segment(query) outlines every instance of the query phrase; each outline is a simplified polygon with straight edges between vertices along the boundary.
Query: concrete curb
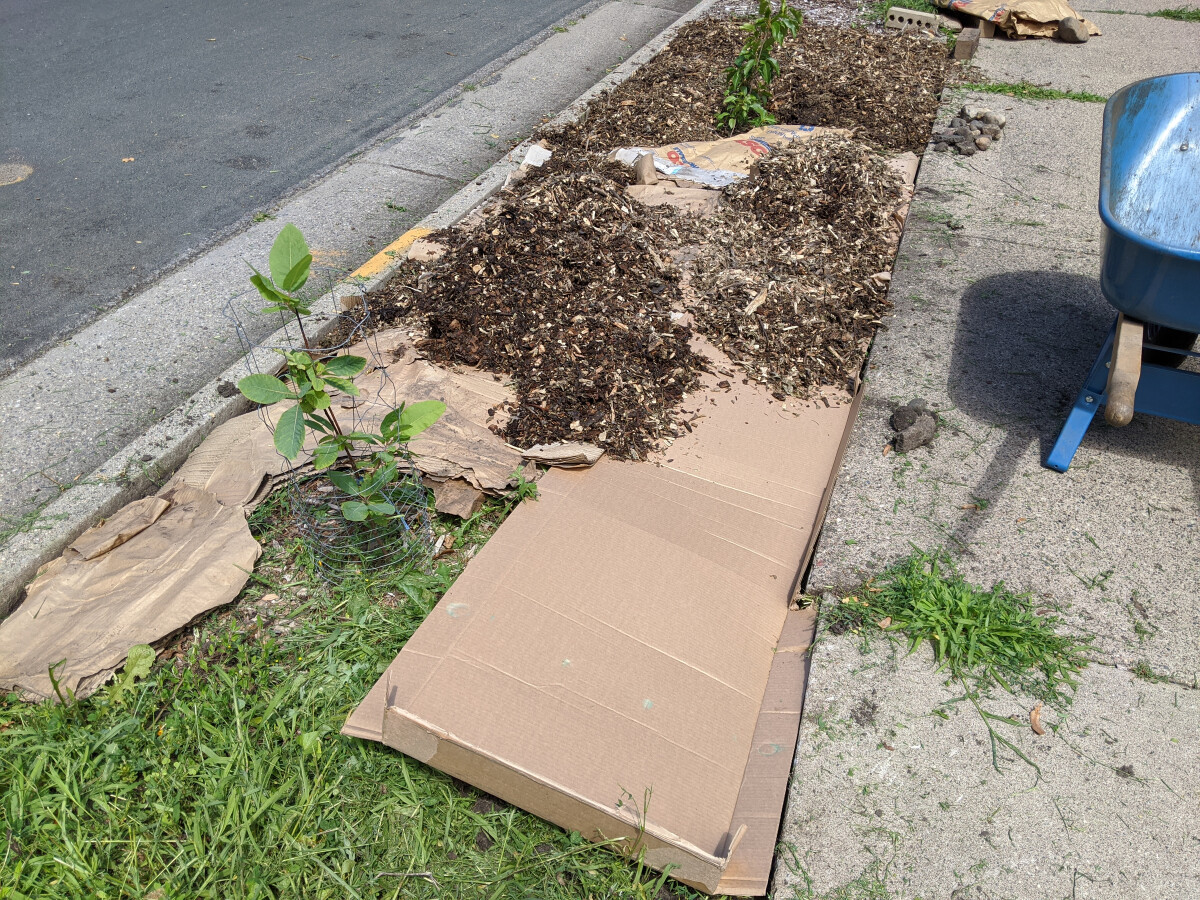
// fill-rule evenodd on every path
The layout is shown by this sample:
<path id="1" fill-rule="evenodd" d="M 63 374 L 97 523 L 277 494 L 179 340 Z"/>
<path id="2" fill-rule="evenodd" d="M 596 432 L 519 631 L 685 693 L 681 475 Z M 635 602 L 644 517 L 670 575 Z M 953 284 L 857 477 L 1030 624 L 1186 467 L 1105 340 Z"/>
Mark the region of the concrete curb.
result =
<path id="1" fill-rule="evenodd" d="M 157 491 L 215 427 L 251 408 L 242 396 L 225 397 L 220 386 L 234 383 L 252 371 L 245 357 L 217 376 L 139 438 L 135 440 L 45 508 L 29 530 L 10 537 L 0 562 L 0 618 L 11 612 L 40 567 L 63 552 L 85 529 L 131 502 Z M 502 187 L 508 176 L 518 168 L 531 141 L 526 140 L 430 214 L 313 304 L 313 314 L 305 321 L 311 339 L 320 341 L 336 327 L 341 298 L 372 291 L 383 285 L 399 266 L 409 245 L 424 233 L 453 225 Z M 682 26 L 707 14 L 719 0 L 702 0 L 568 106 L 549 124 L 564 124 L 575 120 L 592 97 L 621 83 L 665 47 Z M 263 339 L 261 346 L 287 343 L 288 333 L 286 327 Z"/>

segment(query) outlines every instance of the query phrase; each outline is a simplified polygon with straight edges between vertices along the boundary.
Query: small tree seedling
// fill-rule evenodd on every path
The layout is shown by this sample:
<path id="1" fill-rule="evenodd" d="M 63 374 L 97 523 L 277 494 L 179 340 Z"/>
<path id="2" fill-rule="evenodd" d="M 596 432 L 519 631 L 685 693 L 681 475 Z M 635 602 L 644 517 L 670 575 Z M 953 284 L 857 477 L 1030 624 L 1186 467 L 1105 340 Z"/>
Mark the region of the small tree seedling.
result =
<path id="1" fill-rule="evenodd" d="M 341 503 L 343 516 L 351 522 L 396 515 L 396 508 L 387 498 L 386 491 L 399 475 L 400 461 L 412 458 L 407 443 L 438 420 L 447 407 L 440 401 L 423 401 L 395 408 L 382 418 L 379 432 L 344 431 L 333 410 L 334 390 L 355 398 L 361 394 L 353 379 L 366 369 L 367 359 L 349 354 L 323 359 L 313 353 L 304 332 L 302 318 L 310 313 L 309 304 L 295 293 L 307 282 L 312 256 L 298 227 L 288 223 L 274 242 L 269 258 L 270 278 L 255 269 L 250 281 L 271 304 L 263 312 L 289 312 L 295 315 L 305 342 L 305 350 L 279 351 L 286 361 L 282 377 L 264 373 L 248 375 L 237 383 L 240 392 L 250 401 L 267 406 L 286 400 L 295 402 L 278 417 L 273 432 L 273 443 L 278 452 L 290 461 L 299 458 L 309 432 L 320 435 L 311 459 L 315 471 L 329 470 L 342 458 L 350 466 L 351 472 L 329 472 L 330 482 L 354 499 Z"/>
<path id="2" fill-rule="evenodd" d="M 758 127 L 775 124 L 776 120 L 770 109 L 772 101 L 770 85 L 779 72 L 779 64 L 772 55 L 773 50 L 788 37 L 794 36 L 803 23 L 803 12 L 789 7 L 787 0 L 781 0 L 778 11 L 774 10 L 770 0 L 759 0 L 758 16 L 739 27 L 749 35 L 733 64 L 725 70 L 727 82 L 722 111 L 716 115 L 717 125 L 733 134 L 748 127 Z"/>

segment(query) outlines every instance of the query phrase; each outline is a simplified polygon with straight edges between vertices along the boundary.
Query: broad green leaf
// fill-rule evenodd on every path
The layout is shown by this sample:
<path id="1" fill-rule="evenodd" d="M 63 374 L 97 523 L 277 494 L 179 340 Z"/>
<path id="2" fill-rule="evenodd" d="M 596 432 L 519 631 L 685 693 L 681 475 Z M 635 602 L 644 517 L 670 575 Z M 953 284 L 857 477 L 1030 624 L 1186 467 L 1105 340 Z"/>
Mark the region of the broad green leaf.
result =
<path id="1" fill-rule="evenodd" d="M 306 416 L 305 421 L 308 427 L 324 435 L 334 435 L 334 431 L 326 418 L 322 416 Z"/>
<path id="2" fill-rule="evenodd" d="M 266 374 L 254 374 L 245 377 L 238 382 L 239 391 L 248 399 L 256 403 L 270 405 L 287 398 L 294 398 L 295 395 L 282 380 L 274 376 Z"/>
<path id="3" fill-rule="evenodd" d="M 350 473 L 339 471 L 328 472 L 328 478 L 335 486 L 345 494 L 356 495 L 359 493 L 359 485 L 357 479 Z"/>
<path id="4" fill-rule="evenodd" d="M 326 383 L 339 390 L 351 396 L 359 396 L 360 392 L 356 385 L 348 379 L 342 378 L 340 376 L 326 375 L 324 379 Z"/>
<path id="5" fill-rule="evenodd" d="M 397 472 L 396 465 L 390 465 L 384 467 L 366 479 L 364 481 L 360 489 L 361 495 L 372 495 L 391 482 L 395 479 Z"/>
<path id="6" fill-rule="evenodd" d="M 318 471 L 326 469 L 335 463 L 339 455 L 339 449 L 336 444 L 327 442 L 319 444 L 313 455 L 312 461 L 314 469 Z"/>
<path id="7" fill-rule="evenodd" d="M 280 284 L 281 289 L 291 292 L 299 290 L 308 280 L 312 258 L 311 254 L 306 254 L 291 269 Z"/>
<path id="8" fill-rule="evenodd" d="M 262 297 L 270 303 L 283 306 L 285 308 L 290 308 L 290 298 L 280 292 L 270 280 L 251 266 L 254 273 L 249 280 L 256 288 Z"/>
<path id="9" fill-rule="evenodd" d="M 127 659 L 123 674 L 128 678 L 143 678 L 149 675 L 156 656 L 155 650 L 149 644 L 139 644 L 131 647 L 127 655 Z"/>
<path id="10" fill-rule="evenodd" d="M 365 521 L 368 516 L 369 509 L 367 505 L 359 501 L 346 501 L 341 504 L 342 514 L 348 521 L 357 522 Z"/>
<path id="11" fill-rule="evenodd" d="M 139 644 L 131 647 L 128 652 L 125 666 L 122 673 L 116 680 L 114 686 L 110 691 L 109 696 L 113 701 L 122 702 L 124 694 L 131 688 L 137 679 L 147 677 L 156 658 L 156 651 L 149 644 Z"/>
<path id="12" fill-rule="evenodd" d="M 293 460 L 297 458 L 303 445 L 305 430 L 305 426 L 301 407 L 297 405 L 289 408 L 281 415 L 276 425 L 274 433 L 274 446 L 286 459 Z"/>
<path id="13" fill-rule="evenodd" d="M 352 378 L 364 370 L 367 360 L 362 357 L 347 355 L 338 355 L 324 362 L 325 371 L 330 374 L 346 378 Z"/>
<path id="14" fill-rule="evenodd" d="M 435 423 L 445 413 L 446 405 L 440 401 L 428 400 L 418 402 L 404 407 L 398 419 L 398 439 L 405 442 L 409 441 Z"/>
<path id="15" fill-rule="evenodd" d="M 287 223 L 275 239 L 269 255 L 269 266 L 272 279 L 283 290 L 295 290 L 287 286 L 286 281 L 292 271 L 310 252 L 302 233 L 293 223 Z"/>
<path id="16" fill-rule="evenodd" d="M 371 513 L 379 515 L 392 515 L 396 513 L 396 508 L 390 502 L 382 501 L 369 503 L 368 507 Z"/>

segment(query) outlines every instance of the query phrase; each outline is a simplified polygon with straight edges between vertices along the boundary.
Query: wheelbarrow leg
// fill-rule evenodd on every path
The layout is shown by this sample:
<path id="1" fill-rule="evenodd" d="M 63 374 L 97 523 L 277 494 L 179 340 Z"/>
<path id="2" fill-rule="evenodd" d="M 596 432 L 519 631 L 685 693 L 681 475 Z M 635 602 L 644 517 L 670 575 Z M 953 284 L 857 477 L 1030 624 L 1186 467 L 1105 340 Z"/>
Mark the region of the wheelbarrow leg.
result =
<path id="1" fill-rule="evenodd" d="M 1129 424 L 1134 414 L 1137 389 L 1141 374 L 1143 334 L 1143 322 L 1127 317 L 1121 312 L 1115 326 L 1111 364 L 1109 368 L 1106 392 L 1105 418 L 1108 424 L 1118 428 Z"/>
<path id="2" fill-rule="evenodd" d="M 1078 396 L 1045 463 L 1047 467 L 1060 472 L 1066 472 L 1091 423 L 1099 408 L 1107 401 L 1108 365 L 1112 352 L 1116 327 L 1114 323 Z"/>

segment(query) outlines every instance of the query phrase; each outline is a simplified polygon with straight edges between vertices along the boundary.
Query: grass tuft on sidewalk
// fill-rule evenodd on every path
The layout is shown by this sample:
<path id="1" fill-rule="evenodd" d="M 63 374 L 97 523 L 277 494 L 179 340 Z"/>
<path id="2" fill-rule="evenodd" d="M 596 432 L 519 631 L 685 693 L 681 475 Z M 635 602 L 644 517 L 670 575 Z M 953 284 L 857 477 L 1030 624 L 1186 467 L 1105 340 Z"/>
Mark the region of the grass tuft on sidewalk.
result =
<path id="1" fill-rule="evenodd" d="M 993 684 L 1060 706 L 1068 705 L 1077 674 L 1087 665 L 1085 651 L 1091 639 L 1058 633 L 1062 621 L 1054 610 L 1037 606 L 1028 595 L 1013 593 L 1001 582 L 987 590 L 970 584 L 959 574 L 947 554 L 917 552 L 866 583 L 859 594 L 822 607 L 823 624 L 836 635 L 851 629 L 861 633 L 903 634 L 911 653 L 927 642 L 931 645 L 938 669 L 959 681 L 974 680 L 981 689 Z"/>
<path id="2" fill-rule="evenodd" d="M 213 614 L 194 628 L 191 644 L 120 696 L 108 688 L 71 705 L 26 705 L 12 696 L 0 700 L 0 900 L 28 898 L 306 898 L 597 898 L 661 898 L 697 896 L 633 861 L 584 841 L 380 745 L 340 736 L 342 723 L 456 577 L 463 563 L 441 564 L 434 573 L 407 572 L 330 587 L 305 570 L 303 558 L 268 526 L 260 536 L 268 550 L 252 583 L 232 609 Z M 283 621 L 299 623 L 280 635 L 255 617 L 253 602 L 269 591 L 297 600 Z M 456 531 L 458 548 L 481 544 L 506 511 L 499 503 Z"/>
<path id="3" fill-rule="evenodd" d="M 965 90 L 978 93 L 1000 94 L 1026 100 L 1070 100 L 1078 102 L 1106 103 L 1108 98 L 1102 95 L 1078 91 L 1065 91 L 1032 84 L 1027 81 L 1019 82 L 989 82 L 967 83 L 960 86 Z"/>
<path id="4" fill-rule="evenodd" d="M 1193 22 L 1200 23 L 1200 7 L 1182 7 L 1167 8 L 1146 14 L 1150 17 L 1159 17 L 1179 21 Z"/>

